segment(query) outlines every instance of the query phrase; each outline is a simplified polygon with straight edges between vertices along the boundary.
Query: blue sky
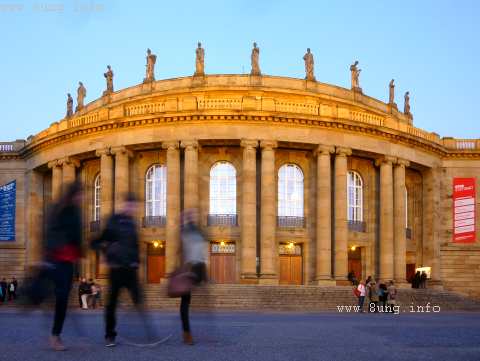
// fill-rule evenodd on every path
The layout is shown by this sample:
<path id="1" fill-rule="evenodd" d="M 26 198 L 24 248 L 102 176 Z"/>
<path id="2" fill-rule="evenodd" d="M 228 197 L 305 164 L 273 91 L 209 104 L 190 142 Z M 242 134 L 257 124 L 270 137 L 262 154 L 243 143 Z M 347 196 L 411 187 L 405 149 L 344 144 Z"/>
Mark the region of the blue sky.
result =
<path id="1" fill-rule="evenodd" d="M 480 51 L 480 2 L 472 1 L 293 1 L 272 0 L 202 1 L 54 1 L 0 0 L 0 31 L 3 40 L 0 46 L 0 140 L 4 141 L 27 137 L 38 132 L 64 116 L 67 91 L 75 96 L 79 79 L 87 86 L 87 103 L 99 97 L 105 86 L 103 75 L 107 64 L 111 65 L 115 74 L 115 90 L 140 83 L 144 77 L 145 51 L 148 46 L 157 56 L 156 79 L 191 75 L 194 70 L 194 49 L 199 39 L 205 46 L 206 73 L 240 73 L 249 71 L 249 59 L 252 41 L 256 41 L 261 49 L 260 62 L 263 74 L 304 77 L 303 55 L 309 46 L 315 57 L 315 73 L 319 81 L 349 87 L 350 77 L 348 66 L 358 58 L 362 71 L 360 79 L 364 93 L 382 100 L 388 99 L 388 84 L 391 78 L 396 79 L 396 98 L 399 108 L 403 110 L 403 94 L 408 89 L 411 93 L 411 103 L 415 126 L 447 136 L 466 138 L 480 137 L 480 119 L 477 108 L 480 85 L 479 55 Z M 21 6 L 12 9 L 12 3 Z"/>

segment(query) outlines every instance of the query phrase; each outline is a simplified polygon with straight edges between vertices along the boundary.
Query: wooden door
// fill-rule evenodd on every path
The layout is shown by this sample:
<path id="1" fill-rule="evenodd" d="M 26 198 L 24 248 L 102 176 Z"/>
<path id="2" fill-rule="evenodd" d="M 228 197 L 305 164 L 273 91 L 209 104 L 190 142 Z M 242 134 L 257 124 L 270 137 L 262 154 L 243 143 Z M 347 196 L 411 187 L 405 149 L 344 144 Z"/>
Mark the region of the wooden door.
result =
<path id="1" fill-rule="evenodd" d="M 160 283 L 161 278 L 165 278 L 165 256 L 161 255 L 147 255 L 147 283 Z"/>
<path id="2" fill-rule="evenodd" d="M 298 285 L 303 283 L 302 260 L 302 256 L 298 255 L 279 255 L 280 265 L 280 276 L 279 283 L 281 284 Z"/>
<path id="3" fill-rule="evenodd" d="M 217 283 L 236 283 L 236 264 L 235 243 L 231 242 L 227 243 L 220 243 L 212 242 L 210 249 L 211 250 L 210 257 L 210 270 L 209 275 L 212 282 Z"/>
<path id="4" fill-rule="evenodd" d="M 406 264 L 406 280 L 411 283 L 413 279 L 415 274 L 416 266 L 415 264 Z"/>
<path id="5" fill-rule="evenodd" d="M 349 259 L 348 262 L 348 269 L 349 273 L 353 271 L 353 272 L 357 281 L 360 281 L 362 276 L 362 267 L 361 260 L 359 259 Z"/>

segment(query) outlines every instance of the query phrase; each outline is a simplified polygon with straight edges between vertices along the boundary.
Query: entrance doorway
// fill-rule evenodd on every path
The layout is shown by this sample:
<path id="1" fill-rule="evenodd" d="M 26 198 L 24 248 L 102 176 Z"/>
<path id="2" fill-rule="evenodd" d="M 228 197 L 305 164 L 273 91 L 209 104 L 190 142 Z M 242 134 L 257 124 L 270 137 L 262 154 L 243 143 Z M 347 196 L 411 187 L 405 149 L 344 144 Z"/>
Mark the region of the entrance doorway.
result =
<path id="1" fill-rule="evenodd" d="M 407 282 L 412 283 L 414 277 L 416 272 L 416 264 L 412 263 L 414 264 L 406 264 L 406 278 Z"/>
<path id="2" fill-rule="evenodd" d="M 349 275 L 352 271 L 355 276 L 356 280 L 359 281 L 362 279 L 362 267 L 361 252 L 361 248 L 359 247 L 350 247 L 348 253 L 348 271 Z"/>
<path id="3" fill-rule="evenodd" d="M 159 241 L 155 241 L 148 244 L 147 249 L 147 283 L 160 283 L 161 278 L 165 278 L 165 247 L 164 242 Z"/>
<path id="4" fill-rule="evenodd" d="M 223 242 L 212 242 L 210 245 L 210 279 L 215 283 L 236 283 L 236 246 L 234 242 Z"/>
<path id="5" fill-rule="evenodd" d="M 299 285 L 303 284 L 303 270 L 302 247 L 300 244 L 294 244 L 293 242 L 286 244 L 279 244 L 279 283 L 287 285 Z"/>

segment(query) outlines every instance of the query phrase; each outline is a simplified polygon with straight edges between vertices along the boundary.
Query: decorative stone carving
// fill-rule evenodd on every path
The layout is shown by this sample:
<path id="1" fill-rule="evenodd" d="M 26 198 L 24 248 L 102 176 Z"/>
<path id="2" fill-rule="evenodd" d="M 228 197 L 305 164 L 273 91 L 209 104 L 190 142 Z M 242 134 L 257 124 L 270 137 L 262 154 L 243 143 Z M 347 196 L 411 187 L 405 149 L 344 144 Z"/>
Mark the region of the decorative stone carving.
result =
<path id="1" fill-rule="evenodd" d="M 412 117 L 412 115 L 410 109 L 410 101 L 409 92 L 407 91 L 404 96 L 404 114 L 407 116 Z"/>
<path id="2" fill-rule="evenodd" d="M 153 54 L 152 53 L 150 49 L 148 47 L 147 51 L 146 62 L 146 76 L 143 81 L 145 83 L 153 82 L 155 79 L 154 73 L 154 69 L 156 61 L 157 56 Z"/>
<path id="3" fill-rule="evenodd" d="M 103 95 L 107 95 L 113 92 L 114 91 L 113 82 L 114 73 L 113 72 L 110 65 L 107 65 L 107 72 L 104 73 L 104 77 L 106 78 L 106 89 L 103 94 Z"/>
<path id="4" fill-rule="evenodd" d="M 203 47 L 202 49 L 201 44 L 202 43 L 198 42 L 198 46 L 196 50 L 196 66 L 194 76 L 203 76 L 205 75 L 204 68 L 204 57 L 205 53 Z"/>
<path id="5" fill-rule="evenodd" d="M 354 61 L 356 62 L 350 66 L 351 76 L 351 86 L 352 90 L 356 90 L 361 91 L 361 88 L 359 84 L 359 77 L 361 70 L 362 69 L 358 69 L 358 65 L 359 63 L 358 61 Z"/>
<path id="6" fill-rule="evenodd" d="M 253 48 L 251 54 L 251 75 L 258 76 L 262 75 L 261 74 L 259 63 L 259 56 L 260 50 L 257 46 L 256 42 L 253 43 Z"/>
<path id="7" fill-rule="evenodd" d="M 315 81 L 314 70 L 314 60 L 313 55 L 310 50 L 310 48 L 307 48 L 307 51 L 303 58 L 305 62 L 305 69 L 306 75 L 305 80 Z"/>
<path id="8" fill-rule="evenodd" d="M 79 86 L 77 90 L 77 103 L 76 112 L 82 110 L 84 107 L 84 100 L 86 96 L 86 89 L 81 81 L 80 83 L 79 81 Z"/>
<path id="9" fill-rule="evenodd" d="M 392 79 L 389 84 L 389 104 L 391 105 L 395 104 L 394 101 L 394 90 L 395 86 L 394 83 L 394 79 Z"/>
<path id="10" fill-rule="evenodd" d="M 73 98 L 72 98 L 70 93 L 68 93 L 67 96 L 67 108 L 66 117 L 68 118 L 72 116 L 73 114 Z"/>

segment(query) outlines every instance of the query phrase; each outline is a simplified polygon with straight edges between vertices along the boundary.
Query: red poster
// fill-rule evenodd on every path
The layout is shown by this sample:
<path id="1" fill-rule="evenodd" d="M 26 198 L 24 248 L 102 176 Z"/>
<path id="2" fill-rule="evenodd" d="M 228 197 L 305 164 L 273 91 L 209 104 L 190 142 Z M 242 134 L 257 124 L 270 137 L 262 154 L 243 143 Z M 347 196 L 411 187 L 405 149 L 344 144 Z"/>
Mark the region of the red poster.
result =
<path id="1" fill-rule="evenodd" d="M 475 218 L 476 211 L 475 208 L 475 178 L 454 178 L 453 181 L 453 243 L 472 243 L 476 241 Z"/>

